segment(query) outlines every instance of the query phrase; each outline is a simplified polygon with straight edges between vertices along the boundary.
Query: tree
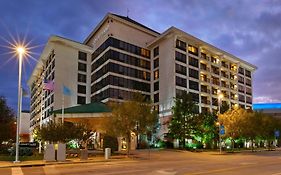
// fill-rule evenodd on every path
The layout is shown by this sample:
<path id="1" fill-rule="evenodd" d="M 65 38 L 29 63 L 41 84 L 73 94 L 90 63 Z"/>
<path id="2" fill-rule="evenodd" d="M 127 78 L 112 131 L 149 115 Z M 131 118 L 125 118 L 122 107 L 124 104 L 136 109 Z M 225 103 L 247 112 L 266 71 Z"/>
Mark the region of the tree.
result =
<path id="1" fill-rule="evenodd" d="M 56 123 L 53 121 L 51 121 L 44 125 L 43 125 L 41 129 L 37 129 L 35 130 L 39 140 L 48 141 L 52 143 L 60 142 L 65 143 L 71 140 L 75 139 L 79 140 L 83 140 L 88 131 L 87 127 L 83 124 L 75 123 L 64 122 L 63 124 L 61 123 Z"/>
<path id="2" fill-rule="evenodd" d="M 14 114 L 12 110 L 12 109 L 7 106 L 6 100 L 4 97 L 0 96 L 0 147 L 3 141 L 15 140 L 16 134 L 16 128 Z"/>
<path id="3" fill-rule="evenodd" d="M 223 101 L 220 107 L 220 113 L 222 114 L 229 110 L 230 108 L 229 104 L 225 101 Z"/>
<path id="4" fill-rule="evenodd" d="M 236 139 L 243 135 L 243 123 L 247 114 L 247 111 L 241 108 L 235 108 L 231 110 L 229 110 L 223 114 L 220 114 L 219 116 L 219 120 L 220 124 L 224 125 L 225 129 L 225 137 L 230 137 L 233 146 L 231 147 L 234 147 L 235 139 Z"/>
<path id="5" fill-rule="evenodd" d="M 217 117 L 215 114 L 211 113 L 202 113 L 197 116 L 201 119 L 198 119 L 198 125 L 201 125 L 201 127 L 199 128 L 197 136 L 199 136 L 201 139 L 203 143 L 205 143 L 207 148 L 209 148 L 213 146 L 214 140 L 217 136 L 218 138 L 218 132 L 216 124 L 217 118 Z"/>
<path id="6" fill-rule="evenodd" d="M 131 134 L 135 133 L 136 134 L 146 134 L 153 129 L 157 121 L 157 116 L 156 112 L 152 110 L 152 104 L 148 101 L 146 101 L 144 96 L 136 92 L 132 100 L 127 101 L 120 103 L 116 103 L 112 104 L 112 115 L 105 117 L 108 119 L 104 123 L 105 129 L 108 135 L 119 137 L 124 137 L 127 142 L 127 153 L 129 157 L 131 146 Z"/>
<path id="7" fill-rule="evenodd" d="M 183 149 L 185 146 L 185 139 L 190 138 L 192 138 L 192 135 L 196 133 L 198 131 L 199 121 L 200 117 L 199 119 L 197 112 L 197 106 L 193 100 L 192 101 L 192 96 L 186 92 L 185 92 L 179 97 L 175 98 L 174 103 L 175 101 L 175 104 L 172 108 L 172 112 L 173 114 L 172 119 L 169 125 L 169 134 L 175 139 L 179 139 L 179 140 L 183 145 Z"/>

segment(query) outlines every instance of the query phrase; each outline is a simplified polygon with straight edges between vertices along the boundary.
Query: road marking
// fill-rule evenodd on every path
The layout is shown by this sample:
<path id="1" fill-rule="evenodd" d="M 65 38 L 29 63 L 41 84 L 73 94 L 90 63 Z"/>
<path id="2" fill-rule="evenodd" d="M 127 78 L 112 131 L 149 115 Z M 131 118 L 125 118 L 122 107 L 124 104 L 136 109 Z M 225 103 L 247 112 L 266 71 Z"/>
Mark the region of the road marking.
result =
<path id="1" fill-rule="evenodd" d="M 47 166 L 49 165 L 45 166 L 44 165 L 43 169 L 46 175 L 48 175 L 61 174 L 59 172 L 55 167 L 55 165 L 53 165 Z"/>
<path id="2" fill-rule="evenodd" d="M 155 171 L 158 173 L 156 174 L 170 175 L 175 175 L 177 172 L 172 169 L 166 169 L 164 170 L 159 170 Z"/>
<path id="3" fill-rule="evenodd" d="M 20 167 L 13 167 L 12 169 L 11 167 L 12 175 L 24 175 Z"/>
<path id="4" fill-rule="evenodd" d="M 272 174 L 270 175 L 281 175 L 281 172 Z"/>

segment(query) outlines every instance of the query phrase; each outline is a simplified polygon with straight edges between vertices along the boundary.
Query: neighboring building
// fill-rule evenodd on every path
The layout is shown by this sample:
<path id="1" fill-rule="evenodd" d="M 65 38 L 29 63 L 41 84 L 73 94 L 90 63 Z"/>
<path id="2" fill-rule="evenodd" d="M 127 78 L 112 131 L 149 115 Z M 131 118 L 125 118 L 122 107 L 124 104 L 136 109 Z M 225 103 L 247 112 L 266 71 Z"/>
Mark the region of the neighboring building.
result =
<path id="1" fill-rule="evenodd" d="M 275 117 L 280 117 L 281 119 L 281 103 L 255 103 L 257 104 L 253 104 L 253 110 L 267 114 L 268 114 Z"/>
<path id="2" fill-rule="evenodd" d="M 161 133 L 167 132 L 166 122 L 171 118 L 171 108 L 173 104 L 173 98 L 186 91 L 192 94 L 194 101 L 198 102 L 200 112 L 218 110 L 218 94 L 223 92 L 224 96 L 222 100 L 227 102 L 231 105 L 239 105 L 245 108 L 252 108 L 252 77 L 255 66 L 211 45 L 176 28 L 172 27 L 161 34 L 129 18 L 113 14 L 108 14 L 104 18 L 82 44 L 71 40 L 55 36 L 50 38 L 29 81 L 31 93 L 31 130 L 41 122 L 46 122 L 50 119 L 52 110 L 62 109 L 62 85 L 71 88 L 72 94 L 64 97 L 64 106 L 69 107 L 92 102 L 103 102 L 129 100 L 134 92 L 138 91 L 154 100 L 155 108 L 159 110 L 159 115 L 162 126 Z M 54 80 L 55 88 L 53 92 L 43 92 L 42 87 L 43 79 Z"/>

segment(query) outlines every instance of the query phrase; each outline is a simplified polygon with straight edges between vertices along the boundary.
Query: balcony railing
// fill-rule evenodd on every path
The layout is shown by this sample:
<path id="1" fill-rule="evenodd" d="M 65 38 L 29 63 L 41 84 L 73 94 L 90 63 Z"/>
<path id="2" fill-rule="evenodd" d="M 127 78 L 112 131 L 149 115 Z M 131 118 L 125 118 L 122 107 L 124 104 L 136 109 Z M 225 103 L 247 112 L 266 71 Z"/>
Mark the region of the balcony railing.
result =
<path id="1" fill-rule="evenodd" d="M 210 90 L 208 89 L 202 89 L 201 87 L 201 92 L 210 93 Z"/>

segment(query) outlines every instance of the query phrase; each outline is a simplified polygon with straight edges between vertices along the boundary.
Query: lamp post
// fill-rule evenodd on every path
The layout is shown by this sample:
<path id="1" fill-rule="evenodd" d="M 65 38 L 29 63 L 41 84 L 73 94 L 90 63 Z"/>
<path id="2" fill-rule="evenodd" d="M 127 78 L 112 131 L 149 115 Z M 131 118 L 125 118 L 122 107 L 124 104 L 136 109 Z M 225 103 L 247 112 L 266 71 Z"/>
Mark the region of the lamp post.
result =
<path id="1" fill-rule="evenodd" d="M 16 141 L 16 152 L 15 159 L 14 163 L 18 163 L 19 161 L 19 137 L 20 121 L 22 104 L 21 103 L 22 90 L 21 85 L 22 69 L 22 62 L 23 56 L 25 52 L 25 48 L 24 48 L 21 46 L 20 46 L 16 48 L 16 53 L 18 54 L 19 60 L 19 66 L 18 83 L 18 100 L 17 123 Z"/>
<path id="2" fill-rule="evenodd" d="M 224 96 L 223 93 L 220 92 L 222 91 L 218 90 L 218 113 L 220 116 L 221 112 L 221 101 Z M 220 130 L 221 132 L 221 126 L 220 122 L 217 122 L 217 124 L 219 128 L 219 140 L 220 154 L 222 153 L 222 146 L 221 139 L 222 141 L 221 136 Z"/>

